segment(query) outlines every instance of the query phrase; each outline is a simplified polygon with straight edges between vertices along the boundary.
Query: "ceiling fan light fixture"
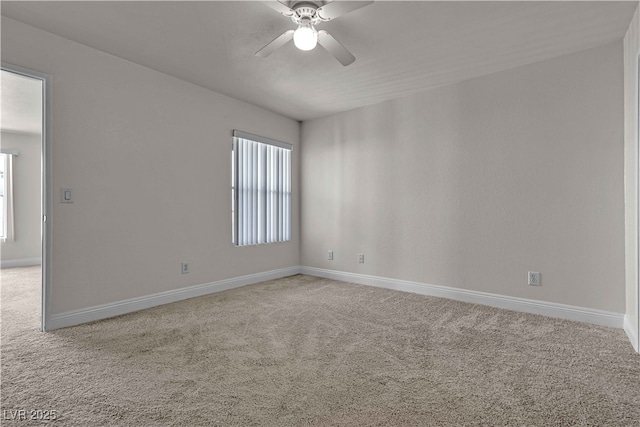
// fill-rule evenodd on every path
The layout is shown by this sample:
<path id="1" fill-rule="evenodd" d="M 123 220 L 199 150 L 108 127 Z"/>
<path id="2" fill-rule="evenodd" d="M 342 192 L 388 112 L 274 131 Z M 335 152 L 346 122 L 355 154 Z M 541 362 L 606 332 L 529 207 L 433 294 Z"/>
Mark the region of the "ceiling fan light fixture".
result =
<path id="1" fill-rule="evenodd" d="M 316 47 L 318 39 L 318 34 L 313 25 L 309 24 L 302 23 L 295 31 L 293 35 L 294 45 L 299 49 L 304 51 L 308 51 L 313 49 Z"/>
<path id="2" fill-rule="evenodd" d="M 276 50 L 284 46 L 293 39 L 296 48 L 305 51 L 313 50 L 318 43 L 341 64 L 347 66 L 354 62 L 356 58 L 326 30 L 316 30 L 315 26 L 323 22 L 330 21 L 345 14 L 371 4 L 374 0 L 347 1 L 293 0 L 279 0 L 262 2 L 284 16 L 290 18 L 297 28 L 286 31 L 256 52 L 256 56 L 266 57 Z"/>

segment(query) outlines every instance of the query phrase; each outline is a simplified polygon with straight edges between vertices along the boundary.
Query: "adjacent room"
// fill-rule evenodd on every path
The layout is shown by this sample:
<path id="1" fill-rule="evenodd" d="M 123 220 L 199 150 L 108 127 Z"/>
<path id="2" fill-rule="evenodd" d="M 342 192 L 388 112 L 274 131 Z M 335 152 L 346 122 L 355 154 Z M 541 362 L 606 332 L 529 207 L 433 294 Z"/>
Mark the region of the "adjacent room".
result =
<path id="1" fill-rule="evenodd" d="M 609 425 L 640 425 L 639 146 L 640 16 L 638 1 L 255 1 L 2 1 L 1 44 L 2 67 L 0 345 L 1 420 L 8 425 L 224 426 Z"/>

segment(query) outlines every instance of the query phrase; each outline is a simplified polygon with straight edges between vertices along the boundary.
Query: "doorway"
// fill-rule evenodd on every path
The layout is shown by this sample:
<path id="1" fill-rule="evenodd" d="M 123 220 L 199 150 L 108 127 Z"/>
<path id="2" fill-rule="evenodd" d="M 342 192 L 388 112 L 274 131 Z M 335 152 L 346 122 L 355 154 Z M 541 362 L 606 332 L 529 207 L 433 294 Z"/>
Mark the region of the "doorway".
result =
<path id="1" fill-rule="evenodd" d="M 12 281 L 13 287 L 20 283 L 41 288 L 33 290 L 33 295 L 40 295 L 39 308 L 39 320 L 31 320 L 43 331 L 47 330 L 49 316 L 50 252 L 51 232 L 47 219 L 51 203 L 49 187 L 50 177 L 50 102 L 51 80 L 49 75 L 3 62 L 1 67 L 2 105 L 0 160 L 0 236 L 2 247 L 2 261 L 3 275 Z M 5 275 L 5 268 L 15 269 Z M 40 276 L 34 281 L 34 275 Z M 20 278 L 24 273 L 24 281 Z"/>

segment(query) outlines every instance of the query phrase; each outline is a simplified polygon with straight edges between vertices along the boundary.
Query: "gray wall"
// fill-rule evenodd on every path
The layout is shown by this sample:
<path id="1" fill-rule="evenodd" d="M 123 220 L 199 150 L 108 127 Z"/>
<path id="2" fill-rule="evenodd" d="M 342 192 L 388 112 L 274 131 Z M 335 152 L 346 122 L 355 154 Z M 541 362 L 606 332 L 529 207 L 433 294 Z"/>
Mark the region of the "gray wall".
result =
<path id="1" fill-rule="evenodd" d="M 302 265 L 407 280 L 611 311 L 621 313 L 625 311 L 623 161 L 623 67 L 622 42 L 608 45 L 387 102 L 302 123 Z M 542 287 L 532 287 L 525 284 L 528 270 L 542 272 Z M 355 254 L 364 252 L 366 262 L 358 265 Z M 327 261 L 326 251 L 335 250 L 335 261 Z"/>
<path id="2" fill-rule="evenodd" d="M 2 22 L 2 60 L 53 75 L 52 184 L 54 203 L 50 217 L 52 222 L 52 314 L 275 269 L 299 265 L 298 160 L 293 161 L 293 241 L 283 244 L 236 248 L 231 244 L 231 133 L 233 128 L 294 144 L 294 159 L 300 152 L 298 122 L 185 82 L 3 17 Z M 74 189 L 75 204 L 60 204 L 58 196 L 61 186 Z M 192 272 L 185 275 L 179 274 L 182 260 L 190 261 Z"/>
<path id="3" fill-rule="evenodd" d="M 1 257 L 2 261 L 29 260 L 41 257 L 41 135 L 11 133 L 2 131 L 1 136 L 1 144 L 3 149 L 19 151 L 19 156 L 14 158 L 14 241 L 0 243 Z"/>

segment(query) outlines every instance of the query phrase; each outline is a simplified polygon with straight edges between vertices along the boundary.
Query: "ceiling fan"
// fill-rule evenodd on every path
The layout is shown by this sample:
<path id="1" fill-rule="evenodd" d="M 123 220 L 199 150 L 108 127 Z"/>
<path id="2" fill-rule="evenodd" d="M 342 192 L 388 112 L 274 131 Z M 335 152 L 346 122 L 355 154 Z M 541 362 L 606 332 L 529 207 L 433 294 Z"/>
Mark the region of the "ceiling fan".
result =
<path id="1" fill-rule="evenodd" d="M 257 52 L 256 56 L 266 57 L 293 39 L 295 46 L 299 49 L 304 51 L 313 50 L 318 43 L 331 54 L 345 67 L 355 61 L 355 57 L 331 35 L 326 30 L 316 30 L 315 26 L 319 23 L 329 21 L 345 14 L 373 3 L 373 1 L 307 1 L 303 0 L 286 2 L 282 1 L 267 1 L 263 3 L 285 16 L 290 18 L 299 27 L 294 30 L 289 30 L 276 38 Z"/>

